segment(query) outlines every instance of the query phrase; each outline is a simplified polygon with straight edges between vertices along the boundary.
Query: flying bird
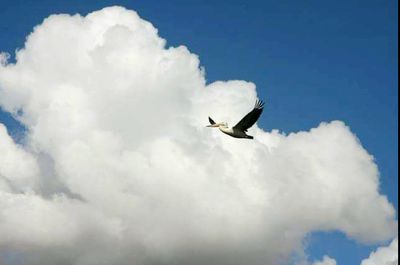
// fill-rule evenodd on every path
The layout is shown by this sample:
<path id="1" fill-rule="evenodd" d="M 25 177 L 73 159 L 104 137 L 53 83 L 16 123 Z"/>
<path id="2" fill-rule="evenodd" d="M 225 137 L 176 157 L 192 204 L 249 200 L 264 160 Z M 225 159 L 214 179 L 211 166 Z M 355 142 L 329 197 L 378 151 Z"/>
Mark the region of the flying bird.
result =
<path id="1" fill-rule="evenodd" d="M 219 130 L 226 134 L 236 138 L 240 138 L 253 139 L 254 137 L 246 134 L 247 130 L 254 125 L 260 116 L 263 110 L 264 104 L 264 102 L 257 100 L 254 107 L 252 111 L 250 112 L 245 116 L 234 126 L 231 128 L 227 126 L 229 125 L 225 122 L 218 123 L 214 122 L 214 120 L 209 117 L 209 121 L 210 123 L 211 124 L 206 127 L 210 127 L 219 128 Z"/>

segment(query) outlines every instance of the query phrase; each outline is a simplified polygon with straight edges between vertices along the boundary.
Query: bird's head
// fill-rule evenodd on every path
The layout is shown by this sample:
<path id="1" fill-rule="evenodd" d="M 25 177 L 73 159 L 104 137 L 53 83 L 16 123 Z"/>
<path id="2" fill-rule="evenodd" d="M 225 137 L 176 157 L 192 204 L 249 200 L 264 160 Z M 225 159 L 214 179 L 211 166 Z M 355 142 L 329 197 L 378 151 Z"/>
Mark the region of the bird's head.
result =
<path id="1" fill-rule="evenodd" d="M 222 127 L 228 127 L 228 124 L 226 122 L 222 122 L 220 123 L 216 123 L 209 125 L 205 126 L 207 127 L 211 127 L 215 128 Z"/>

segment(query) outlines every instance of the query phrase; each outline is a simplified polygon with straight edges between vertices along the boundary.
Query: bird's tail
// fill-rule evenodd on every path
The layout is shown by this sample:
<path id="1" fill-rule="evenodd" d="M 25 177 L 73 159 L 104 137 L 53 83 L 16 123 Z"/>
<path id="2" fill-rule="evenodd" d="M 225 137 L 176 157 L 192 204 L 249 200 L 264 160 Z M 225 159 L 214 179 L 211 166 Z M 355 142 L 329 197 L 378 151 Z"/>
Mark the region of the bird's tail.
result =
<path id="1" fill-rule="evenodd" d="M 248 136 L 247 134 L 246 139 L 254 139 L 254 137 L 249 135 Z"/>

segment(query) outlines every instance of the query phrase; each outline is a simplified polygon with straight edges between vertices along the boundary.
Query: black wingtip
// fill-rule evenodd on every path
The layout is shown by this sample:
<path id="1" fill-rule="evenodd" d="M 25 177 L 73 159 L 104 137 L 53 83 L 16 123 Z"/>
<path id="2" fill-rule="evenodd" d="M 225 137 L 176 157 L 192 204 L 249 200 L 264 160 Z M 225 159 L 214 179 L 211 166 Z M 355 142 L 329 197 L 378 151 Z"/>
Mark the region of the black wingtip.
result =
<path id="1" fill-rule="evenodd" d="M 254 108 L 259 109 L 263 109 L 265 103 L 262 101 L 258 99 L 257 98 L 256 103 Z"/>
<path id="2" fill-rule="evenodd" d="M 209 116 L 208 118 L 211 125 L 215 124 L 215 123 Z"/>

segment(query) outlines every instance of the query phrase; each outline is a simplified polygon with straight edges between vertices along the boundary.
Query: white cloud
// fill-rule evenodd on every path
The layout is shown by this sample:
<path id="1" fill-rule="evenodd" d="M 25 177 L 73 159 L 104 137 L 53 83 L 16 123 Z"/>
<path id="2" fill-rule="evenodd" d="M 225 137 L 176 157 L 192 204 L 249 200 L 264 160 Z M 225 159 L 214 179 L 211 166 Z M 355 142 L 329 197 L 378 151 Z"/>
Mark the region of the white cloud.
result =
<path id="1" fill-rule="evenodd" d="M 322 261 L 318 261 L 313 263 L 313 265 L 335 265 L 337 264 L 335 260 L 327 256 L 324 256 Z"/>
<path id="2" fill-rule="evenodd" d="M 252 107 L 257 96 L 254 84 L 242 81 L 217 82 L 207 85 L 197 57 L 184 47 L 167 47 L 155 28 L 132 11 L 117 7 L 112 7 L 83 16 L 55 15 L 49 17 L 30 34 L 23 49 L 17 52 L 16 64 L 8 64 L 4 54 L 0 56 L 0 106 L 15 115 L 28 129 L 24 146 L 17 146 L 6 133 L 4 126 L 0 128 L 0 144 L 6 146 L 7 156 L 0 156 L 0 261 L 7 265 L 16 263 L 8 257 L 16 255 L 23 264 L 132 264 L 136 265 L 179 264 L 275 264 L 286 259 L 301 246 L 303 238 L 312 231 L 337 230 L 360 242 L 375 242 L 391 238 L 398 232 L 394 208 L 379 191 L 379 173 L 372 156 L 365 151 L 358 140 L 341 121 L 323 123 L 309 131 L 285 135 L 276 131 L 266 132 L 256 127 L 250 130 L 256 140 L 250 141 L 234 139 L 205 127 L 208 114 L 218 121 L 236 122 Z"/>
<path id="3" fill-rule="evenodd" d="M 0 184 L 1 190 L 14 191 L 14 192 L 29 191 L 37 185 L 39 170 L 37 162 L 34 156 L 24 150 L 22 147 L 15 145 L 12 139 L 8 134 L 4 125 L 0 123 Z"/>
<path id="4" fill-rule="evenodd" d="M 395 238 L 389 246 L 385 247 L 381 247 L 379 248 L 369 256 L 369 258 L 362 261 L 361 265 L 398 265 L 398 238 Z"/>

